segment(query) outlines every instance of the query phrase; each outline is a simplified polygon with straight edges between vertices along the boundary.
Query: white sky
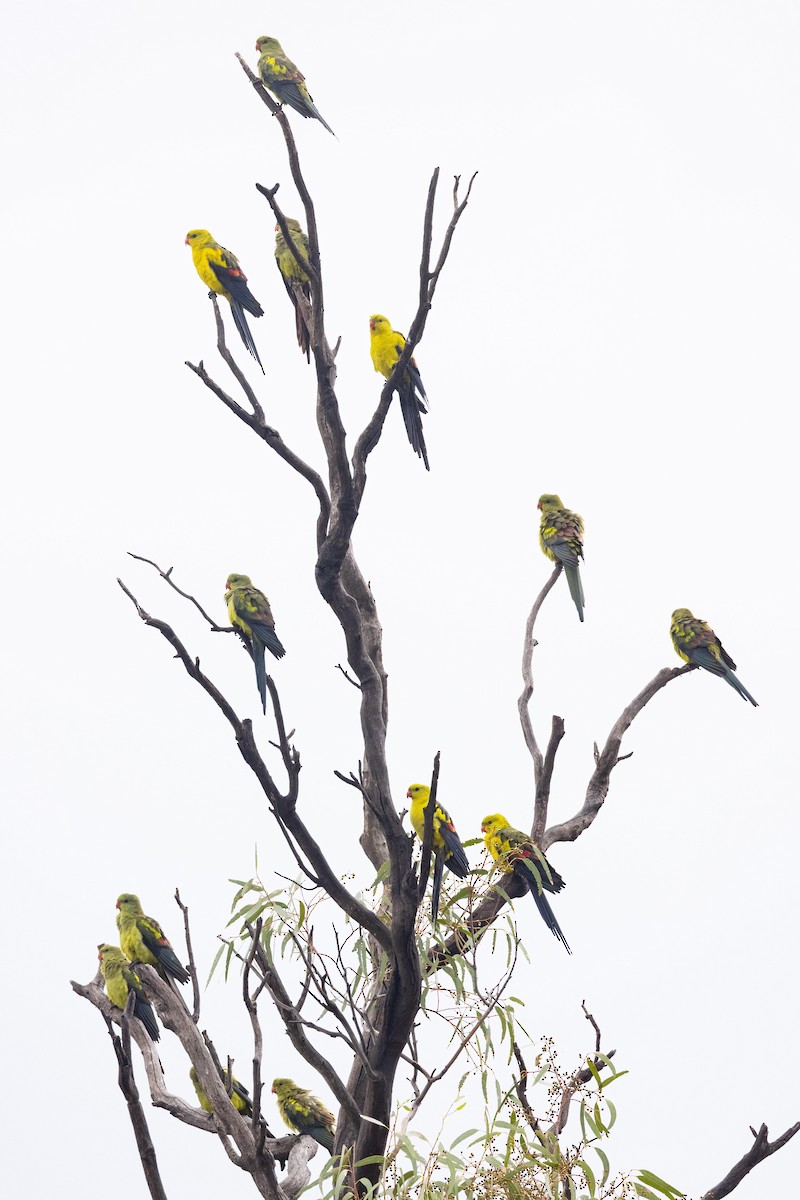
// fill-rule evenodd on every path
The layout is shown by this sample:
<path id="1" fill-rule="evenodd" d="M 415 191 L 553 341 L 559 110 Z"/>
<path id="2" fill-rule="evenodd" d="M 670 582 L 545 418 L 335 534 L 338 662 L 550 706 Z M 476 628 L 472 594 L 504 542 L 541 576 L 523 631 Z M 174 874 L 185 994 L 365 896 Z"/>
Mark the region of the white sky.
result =
<path id="1" fill-rule="evenodd" d="M 554 1035 L 568 1062 L 591 1045 L 579 1003 L 585 998 L 630 1076 L 616 1087 L 620 1130 L 609 1148 L 614 1166 L 646 1166 L 695 1195 L 718 1180 L 751 1143 L 748 1127 L 765 1120 L 775 1136 L 797 1119 L 796 691 L 785 674 L 799 659 L 787 546 L 794 504 L 800 189 L 798 100 L 800 12 L 794 3 L 647 1 L 326 5 L 45 3 L 11 8 L 3 20 L 5 435 L 0 473 L 5 521 L 4 711 L 6 982 L 7 1181 L 34 1196 L 113 1184 L 115 1200 L 139 1200 L 145 1189 L 103 1022 L 66 982 L 94 975 L 97 942 L 114 938 L 114 898 L 133 889 L 177 942 L 176 883 L 190 907 L 201 974 L 208 970 L 238 876 L 288 859 L 223 720 L 115 586 L 120 573 L 149 610 L 172 621 L 241 715 L 259 716 L 252 670 L 232 639 L 214 635 L 126 550 L 155 557 L 222 619 L 225 576 L 245 570 L 269 595 L 288 657 L 274 669 L 304 763 L 302 810 L 342 871 L 352 867 L 359 806 L 331 772 L 354 769 L 360 752 L 355 695 L 334 669 L 344 642 L 314 586 L 311 492 L 229 415 L 182 364 L 202 358 L 223 385 L 210 306 L 183 244 L 185 230 L 202 225 L 238 254 L 267 315 L 251 324 L 268 376 L 257 377 L 226 315 L 230 344 L 285 439 L 319 467 L 311 373 L 294 344 L 293 316 L 273 263 L 273 217 L 252 184 L 277 182 L 288 215 L 299 215 L 277 126 L 251 92 L 233 52 L 256 64 L 255 37 L 273 33 L 306 74 L 316 104 L 339 136 L 291 118 L 320 219 L 329 336 L 342 336 L 338 390 L 351 445 L 379 397 L 368 349 L 367 316 L 381 310 L 402 330 L 414 314 L 422 211 L 431 168 L 442 166 L 439 229 L 447 220 L 452 174 L 480 172 L 417 357 L 433 406 L 424 426 L 433 470 L 425 475 L 393 410 L 371 467 L 356 551 L 379 601 L 391 687 L 390 759 L 398 804 L 442 749 L 441 794 L 466 840 L 491 809 L 528 824 L 532 782 L 515 712 L 525 614 L 550 568 L 536 547 L 537 495 L 553 489 L 586 519 L 585 626 L 560 582 L 540 619 L 534 720 L 543 739 L 554 711 L 566 719 L 550 812 L 560 822 L 581 806 L 594 742 L 657 669 L 677 663 L 668 639 L 669 612 L 684 604 L 713 624 L 762 707 L 755 711 L 719 681 L 694 673 L 669 685 L 635 722 L 605 810 L 580 842 L 551 852 L 569 886 L 553 905 L 575 953 L 569 961 L 528 904 L 517 909 L 532 964 L 516 983 L 532 1032 Z M 150 1122 L 168 1195 L 253 1194 L 215 1142 L 155 1111 Z M 238 985 L 215 981 L 204 998 L 203 1025 L 240 1064 L 250 1056 Z M 798 1163 L 800 1139 L 749 1177 L 737 1199 L 777 1193 Z M 309 1076 L 267 1013 L 270 1073 Z M 188 1096 L 182 1061 L 165 1038 L 163 1058 L 171 1085 Z"/>

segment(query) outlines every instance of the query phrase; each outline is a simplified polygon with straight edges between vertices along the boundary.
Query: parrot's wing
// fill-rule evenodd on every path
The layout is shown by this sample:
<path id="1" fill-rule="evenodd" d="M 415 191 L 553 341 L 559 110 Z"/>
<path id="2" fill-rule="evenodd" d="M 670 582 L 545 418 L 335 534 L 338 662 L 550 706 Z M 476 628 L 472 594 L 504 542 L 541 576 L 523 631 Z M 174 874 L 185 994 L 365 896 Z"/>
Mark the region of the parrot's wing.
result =
<path id="1" fill-rule="evenodd" d="M 548 546 L 559 563 L 565 566 L 578 566 L 580 561 L 579 555 L 576 552 L 566 541 L 556 538 L 548 541 Z"/>
<path id="2" fill-rule="evenodd" d="M 718 639 L 717 643 L 723 663 L 732 671 L 736 671 L 736 664 L 724 648 Z"/>
<path id="3" fill-rule="evenodd" d="M 421 398 L 418 402 L 421 411 L 427 412 L 429 403 L 421 378 L 419 370 L 413 357 L 412 356 L 407 368 L 409 375 L 416 390 Z"/>
<path id="4" fill-rule="evenodd" d="M 718 676 L 726 676 L 726 668 L 717 656 L 713 654 L 708 646 L 699 645 L 691 648 L 687 651 L 690 658 L 693 663 Z M 727 655 L 729 665 L 731 669 L 735 669 L 735 665 L 729 659 Z"/>
<path id="5" fill-rule="evenodd" d="M 226 255 L 226 262 L 221 264 L 209 259 L 209 264 L 220 283 L 243 308 L 254 316 L 258 317 L 263 315 L 263 308 L 253 295 L 247 285 L 247 279 L 233 256 Z"/>
<path id="6" fill-rule="evenodd" d="M 180 962 L 166 937 L 157 922 L 147 917 L 141 917 L 137 922 L 137 926 L 145 946 L 157 960 L 166 974 L 182 983 L 188 982 L 190 977 L 188 972 Z"/>
<path id="7" fill-rule="evenodd" d="M 468 860 L 463 846 L 452 822 L 445 810 L 440 810 L 441 814 L 439 830 L 446 849 L 444 857 L 448 869 L 460 878 L 465 878 L 469 873 L 470 869 Z"/>

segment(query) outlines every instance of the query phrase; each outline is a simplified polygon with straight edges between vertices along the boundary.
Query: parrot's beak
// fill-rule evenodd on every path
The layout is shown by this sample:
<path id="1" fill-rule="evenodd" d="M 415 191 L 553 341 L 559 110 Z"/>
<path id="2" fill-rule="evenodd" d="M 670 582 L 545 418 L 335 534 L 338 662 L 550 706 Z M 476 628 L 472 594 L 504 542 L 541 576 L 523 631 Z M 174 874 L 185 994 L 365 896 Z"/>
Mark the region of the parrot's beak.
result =
<path id="1" fill-rule="evenodd" d="M 190 243 L 188 238 L 185 238 L 185 244 L 187 245 L 191 244 Z"/>

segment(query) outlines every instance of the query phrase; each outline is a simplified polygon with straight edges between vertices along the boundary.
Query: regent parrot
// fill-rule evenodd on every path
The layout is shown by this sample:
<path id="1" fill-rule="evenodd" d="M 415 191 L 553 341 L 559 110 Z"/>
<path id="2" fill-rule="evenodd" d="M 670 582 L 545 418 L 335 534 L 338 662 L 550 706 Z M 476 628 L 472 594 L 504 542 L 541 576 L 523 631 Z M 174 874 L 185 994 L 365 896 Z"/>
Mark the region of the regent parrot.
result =
<path id="1" fill-rule="evenodd" d="M 757 707 L 758 703 L 736 676 L 736 664 L 728 654 L 708 623 L 695 617 L 688 608 L 678 608 L 672 612 L 670 631 L 673 644 L 678 655 L 685 661 L 721 677 L 747 701 Z"/>
<path id="2" fill-rule="evenodd" d="M 466 854 L 449 814 L 437 801 L 433 816 L 432 845 L 434 856 L 434 865 L 431 910 L 431 919 L 434 924 L 437 918 L 443 869 L 445 865 L 459 878 L 466 878 L 470 869 Z M 407 790 L 407 797 L 411 800 L 410 817 L 411 823 L 420 841 L 424 842 L 425 822 L 425 813 L 430 797 L 430 786 L 412 783 Z"/>
<path id="3" fill-rule="evenodd" d="M 97 948 L 100 965 L 109 999 L 120 1009 L 125 1009 L 130 990 L 135 994 L 133 1015 L 140 1020 L 152 1041 L 159 1041 L 160 1033 L 153 1009 L 144 996 L 140 979 L 120 948 L 109 944 L 99 944 Z"/>
<path id="4" fill-rule="evenodd" d="M 555 937 L 562 942 L 568 953 L 571 951 L 544 892 L 559 893 L 565 885 L 560 875 L 550 866 L 543 853 L 526 834 L 510 825 L 506 817 L 500 814 L 491 814 L 483 818 L 481 825 L 485 844 L 493 859 L 504 873 L 512 873 L 521 880 L 532 894 L 542 918 Z"/>
<path id="5" fill-rule="evenodd" d="M 189 973 L 180 962 L 158 922 L 144 914 L 139 899 L 136 895 L 124 893 L 117 898 L 116 907 L 119 911 L 116 918 L 122 950 L 132 962 L 140 962 L 154 966 L 164 980 L 185 983 L 190 979 Z"/>
<path id="6" fill-rule="evenodd" d="M 232 1085 L 231 1101 L 236 1109 L 246 1118 L 251 1118 L 253 1110 L 248 1090 L 233 1076 Z M 189 1074 L 197 1095 L 201 1108 L 205 1111 L 211 1113 L 213 1109 L 211 1102 L 202 1087 L 196 1070 L 192 1065 Z M 222 1071 L 221 1076 L 223 1083 L 227 1089 L 227 1073 Z"/>
<path id="7" fill-rule="evenodd" d="M 295 309 L 297 342 L 302 352 L 310 363 L 310 335 L 297 298 L 297 291 L 301 292 L 310 304 L 311 296 L 308 275 L 298 263 L 278 225 L 276 225 L 275 259 L 285 287 Z M 309 261 L 309 245 L 307 237 L 297 219 L 287 218 L 287 225 L 290 231 L 292 242 L 306 260 Z"/>
<path id="8" fill-rule="evenodd" d="M 544 494 L 539 499 L 537 507 L 542 513 L 539 538 L 542 551 L 552 561 L 562 564 L 572 598 L 577 609 L 580 621 L 584 621 L 584 608 L 585 602 L 579 567 L 579 563 L 583 556 L 583 518 L 564 507 L 560 498 L 553 494 Z"/>
<path id="9" fill-rule="evenodd" d="M 280 103 L 287 105 L 305 118 L 316 118 L 332 134 L 336 136 L 315 106 L 306 86 L 304 76 L 293 62 L 284 53 L 279 41 L 272 37 L 262 36 L 257 39 L 255 48 L 259 53 L 258 72 L 262 82 L 276 96 Z"/>
<path id="10" fill-rule="evenodd" d="M 285 655 L 285 650 L 275 633 L 274 622 L 268 600 L 264 594 L 252 585 L 250 577 L 242 574 L 231 573 L 226 582 L 225 598 L 231 623 L 238 630 L 242 632 L 251 648 L 263 711 L 266 712 L 266 673 L 264 655 L 265 647 L 279 660 Z"/>
<path id="11" fill-rule="evenodd" d="M 412 356 L 397 386 L 401 409 L 409 441 L 417 455 L 423 459 L 426 469 L 430 470 L 422 426 L 421 414 L 428 412 L 428 401 L 418 368 Z M 394 330 L 386 317 L 380 314 L 374 314 L 369 318 L 370 336 L 370 352 L 375 371 L 389 378 L 402 351 L 406 340 L 402 334 Z"/>
<path id="12" fill-rule="evenodd" d="M 194 265 L 200 278 L 212 292 L 223 296 L 229 301 L 234 321 L 244 344 L 264 373 L 263 367 L 245 316 L 245 310 L 255 317 L 262 317 L 264 309 L 252 294 L 247 284 L 247 278 L 234 255 L 215 241 L 206 229 L 193 229 L 186 234 L 185 243 L 190 246 Z"/>
<path id="13" fill-rule="evenodd" d="M 279 1111 L 287 1126 L 298 1133 L 311 1136 L 331 1154 L 334 1150 L 334 1117 L 321 1101 L 306 1090 L 301 1088 L 290 1079 L 284 1078 L 277 1078 L 273 1080 L 272 1091 L 276 1096 Z"/>

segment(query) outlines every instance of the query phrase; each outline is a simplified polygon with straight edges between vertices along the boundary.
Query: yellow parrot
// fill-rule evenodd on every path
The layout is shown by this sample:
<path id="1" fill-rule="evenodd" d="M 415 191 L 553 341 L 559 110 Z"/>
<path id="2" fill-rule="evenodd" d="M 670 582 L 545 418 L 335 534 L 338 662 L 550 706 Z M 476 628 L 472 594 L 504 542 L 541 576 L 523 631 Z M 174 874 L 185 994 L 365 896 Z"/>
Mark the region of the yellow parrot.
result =
<path id="1" fill-rule="evenodd" d="M 563 879 L 549 864 L 543 853 L 527 835 L 510 825 L 506 817 L 498 813 L 485 816 L 481 825 L 485 844 L 492 858 L 504 873 L 516 875 L 531 893 L 544 922 L 557 939 L 561 941 L 568 953 L 572 953 L 544 892 L 559 893 L 565 885 Z"/>
<path id="2" fill-rule="evenodd" d="M 443 869 L 445 865 L 459 878 L 465 878 L 469 873 L 469 863 L 464 849 L 450 816 L 437 801 L 433 816 L 432 841 L 434 864 L 431 910 L 431 919 L 434 924 L 437 918 Z M 410 817 L 411 823 L 420 841 L 424 842 L 425 814 L 430 798 L 430 786 L 412 783 L 407 790 L 407 797 L 411 800 Z"/>
<path id="3" fill-rule="evenodd" d="M 186 233 L 185 244 L 190 246 L 194 265 L 200 278 L 212 292 L 223 296 L 229 301 L 234 321 L 244 344 L 264 373 L 263 367 L 245 316 L 245 310 L 255 317 L 262 316 L 264 310 L 247 285 L 247 278 L 242 270 L 236 257 L 213 239 L 208 230 L 194 229 Z"/>
<path id="4" fill-rule="evenodd" d="M 428 411 L 428 401 L 418 368 L 412 356 L 397 386 L 401 409 L 409 441 L 417 455 L 423 459 L 426 469 L 430 470 L 422 426 L 421 414 Z M 370 336 L 370 352 L 375 371 L 389 378 L 402 351 L 406 340 L 402 334 L 394 330 L 386 317 L 380 314 L 374 314 L 369 318 Z"/>

